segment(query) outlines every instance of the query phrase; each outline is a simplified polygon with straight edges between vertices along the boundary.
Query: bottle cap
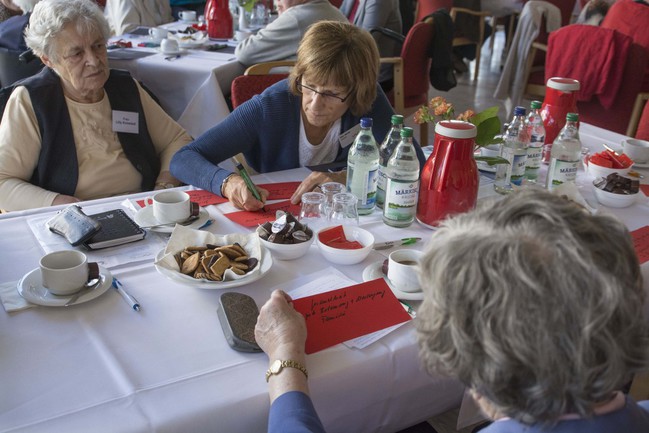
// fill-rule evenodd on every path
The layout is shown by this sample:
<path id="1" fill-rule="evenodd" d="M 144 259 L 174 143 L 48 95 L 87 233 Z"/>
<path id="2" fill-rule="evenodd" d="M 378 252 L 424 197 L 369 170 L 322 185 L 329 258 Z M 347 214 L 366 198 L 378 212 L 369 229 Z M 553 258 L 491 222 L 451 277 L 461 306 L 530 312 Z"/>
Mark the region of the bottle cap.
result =
<path id="1" fill-rule="evenodd" d="M 514 116 L 523 116 L 526 114 L 526 110 L 525 107 L 520 106 L 516 106 L 514 109 Z"/>
<path id="2" fill-rule="evenodd" d="M 373 123 L 373 119 L 368 117 L 364 117 L 363 119 L 362 117 L 360 123 L 362 128 L 368 128 L 372 127 Z"/>
<path id="3" fill-rule="evenodd" d="M 391 124 L 394 125 L 403 125 L 404 121 L 404 117 L 401 115 L 396 114 L 391 116 Z"/>
<path id="4" fill-rule="evenodd" d="M 566 118 L 567 121 L 575 122 L 579 120 L 579 117 L 577 113 L 567 113 Z"/>
<path id="5" fill-rule="evenodd" d="M 413 136 L 413 129 L 409 127 L 405 127 L 401 130 L 400 135 L 403 138 L 409 138 Z"/>
<path id="6" fill-rule="evenodd" d="M 530 107 L 533 109 L 540 109 L 542 107 L 542 103 L 539 101 L 536 100 L 531 102 Z"/>

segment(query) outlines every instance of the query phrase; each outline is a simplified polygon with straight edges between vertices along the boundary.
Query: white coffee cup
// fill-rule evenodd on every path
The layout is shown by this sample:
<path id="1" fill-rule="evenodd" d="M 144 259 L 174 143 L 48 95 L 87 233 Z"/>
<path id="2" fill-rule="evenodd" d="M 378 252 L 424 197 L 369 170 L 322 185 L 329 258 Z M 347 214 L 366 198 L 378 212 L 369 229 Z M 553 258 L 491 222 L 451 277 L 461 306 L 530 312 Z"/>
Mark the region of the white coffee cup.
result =
<path id="1" fill-rule="evenodd" d="M 161 47 L 161 51 L 166 54 L 175 54 L 179 52 L 179 44 L 177 40 L 173 39 L 162 39 L 160 47 Z"/>
<path id="2" fill-rule="evenodd" d="M 167 38 L 168 34 L 168 30 L 158 27 L 152 27 L 154 28 L 149 28 L 149 34 L 151 38 L 157 41 L 163 40 L 163 39 Z"/>
<path id="3" fill-rule="evenodd" d="M 179 18 L 183 21 L 190 22 L 196 21 L 197 17 L 196 11 L 184 10 L 179 12 Z"/>
<path id="4" fill-rule="evenodd" d="M 73 250 L 64 250 L 50 253 L 42 257 L 39 262 L 41 273 L 43 286 L 51 293 L 57 295 L 68 295 L 76 292 L 80 290 L 88 280 L 89 274 L 89 269 L 86 255 L 79 251 Z"/>
<path id="5" fill-rule="evenodd" d="M 158 223 L 163 224 L 185 221 L 191 216 L 191 206 L 190 197 L 186 192 L 180 191 L 163 191 L 157 193 L 152 197 L 153 215 Z"/>
<path id="6" fill-rule="evenodd" d="M 647 141 L 636 139 L 627 139 L 622 141 L 623 153 L 627 155 L 632 160 L 637 163 L 643 164 L 649 162 L 649 141 Z"/>
<path id="7" fill-rule="evenodd" d="M 416 250 L 408 250 L 404 249 L 394 251 L 389 255 L 388 264 L 388 271 L 387 276 L 393 286 L 397 289 L 404 292 L 417 292 L 421 291 L 420 285 L 418 279 L 418 271 L 419 263 L 422 253 Z"/>

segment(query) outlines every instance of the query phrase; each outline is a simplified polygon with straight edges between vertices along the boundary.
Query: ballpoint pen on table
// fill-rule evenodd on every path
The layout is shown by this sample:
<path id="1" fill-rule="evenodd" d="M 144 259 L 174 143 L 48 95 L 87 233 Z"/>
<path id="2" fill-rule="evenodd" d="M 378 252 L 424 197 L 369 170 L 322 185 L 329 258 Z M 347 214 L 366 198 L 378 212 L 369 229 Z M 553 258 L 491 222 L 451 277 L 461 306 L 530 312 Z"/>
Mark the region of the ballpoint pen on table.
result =
<path id="1" fill-rule="evenodd" d="M 418 237 L 411 237 L 409 238 L 404 238 L 397 240 L 393 241 L 379 242 L 374 244 L 373 250 L 380 250 L 392 248 L 394 246 L 400 245 L 401 246 L 414 244 L 422 239 Z"/>
<path id="2" fill-rule="evenodd" d="M 132 309 L 136 311 L 140 311 L 140 305 L 138 301 L 132 296 L 125 291 L 121 282 L 117 278 L 113 278 L 112 286 L 114 287 L 126 302 L 130 305 Z"/>
<path id="3" fill-rule="evenodd" d="M 243 179 L 248 189 L 253 195 L 257 200 L 262 201 L 261 195 L 259 193 L 256 187 L 249 176 L 244 166 L 233 156 L 231 159 L 236 168 L 240 175 Z M 263 206 L 261 210 L 265 212 L 265 208 Z"/>

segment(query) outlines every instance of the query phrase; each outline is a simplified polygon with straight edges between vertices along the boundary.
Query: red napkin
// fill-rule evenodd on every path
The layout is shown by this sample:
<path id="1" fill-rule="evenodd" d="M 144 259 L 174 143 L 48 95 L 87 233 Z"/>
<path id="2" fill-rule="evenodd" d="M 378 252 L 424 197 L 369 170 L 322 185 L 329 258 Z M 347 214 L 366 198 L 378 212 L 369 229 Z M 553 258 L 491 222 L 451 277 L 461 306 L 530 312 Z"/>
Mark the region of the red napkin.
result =
<path id="1" fill-rule="evenodd" d="M 261 210 L 256 212 L 246 211 L 238 211 L 225 214 L 226 217 L 232 221 L 245 227 L 255 227 L 268 221 L 275 221 L 276 217 L 276 211 L 281 210 L 292 213 L 294 215 L 299 215 L 301 206 L 299 205 L 293 205 L 289 200 L 265 205 L 265 211 Z"/>
<path id="2" fill-rule="evenodd" d="M 318 234 L 320 242 L 324 244 L 333 248 L 342 249 L 360 249 L 364 246 L 357 241 L 351 241 L 346 238 L 343 227 L 341 226 L 335 226 L 323 231 Z"/>
<path id="3" fill-rule="evenodd" d="M 645 226 L 630 233 L 632 237 L 635 249 L 639 262 L 641 265 L 649 260 L 649 226 Z"/>

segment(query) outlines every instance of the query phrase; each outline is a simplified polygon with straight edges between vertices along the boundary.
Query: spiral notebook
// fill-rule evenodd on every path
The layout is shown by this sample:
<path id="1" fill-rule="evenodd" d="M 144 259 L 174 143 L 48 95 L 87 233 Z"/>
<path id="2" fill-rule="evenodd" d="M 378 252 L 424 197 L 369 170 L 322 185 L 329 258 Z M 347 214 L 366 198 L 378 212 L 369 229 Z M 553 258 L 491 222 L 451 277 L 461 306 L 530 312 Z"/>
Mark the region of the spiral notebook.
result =
<path id="1" fill-rule="evenodd" d="M 100 223 L 101 229 L 94 236 L 83 244 L 90 249 L 101 249 L 141 240 L 145 238 L 146 232 L 141 228 L 121 209 L 117 209 L 88 216 Z"/>

